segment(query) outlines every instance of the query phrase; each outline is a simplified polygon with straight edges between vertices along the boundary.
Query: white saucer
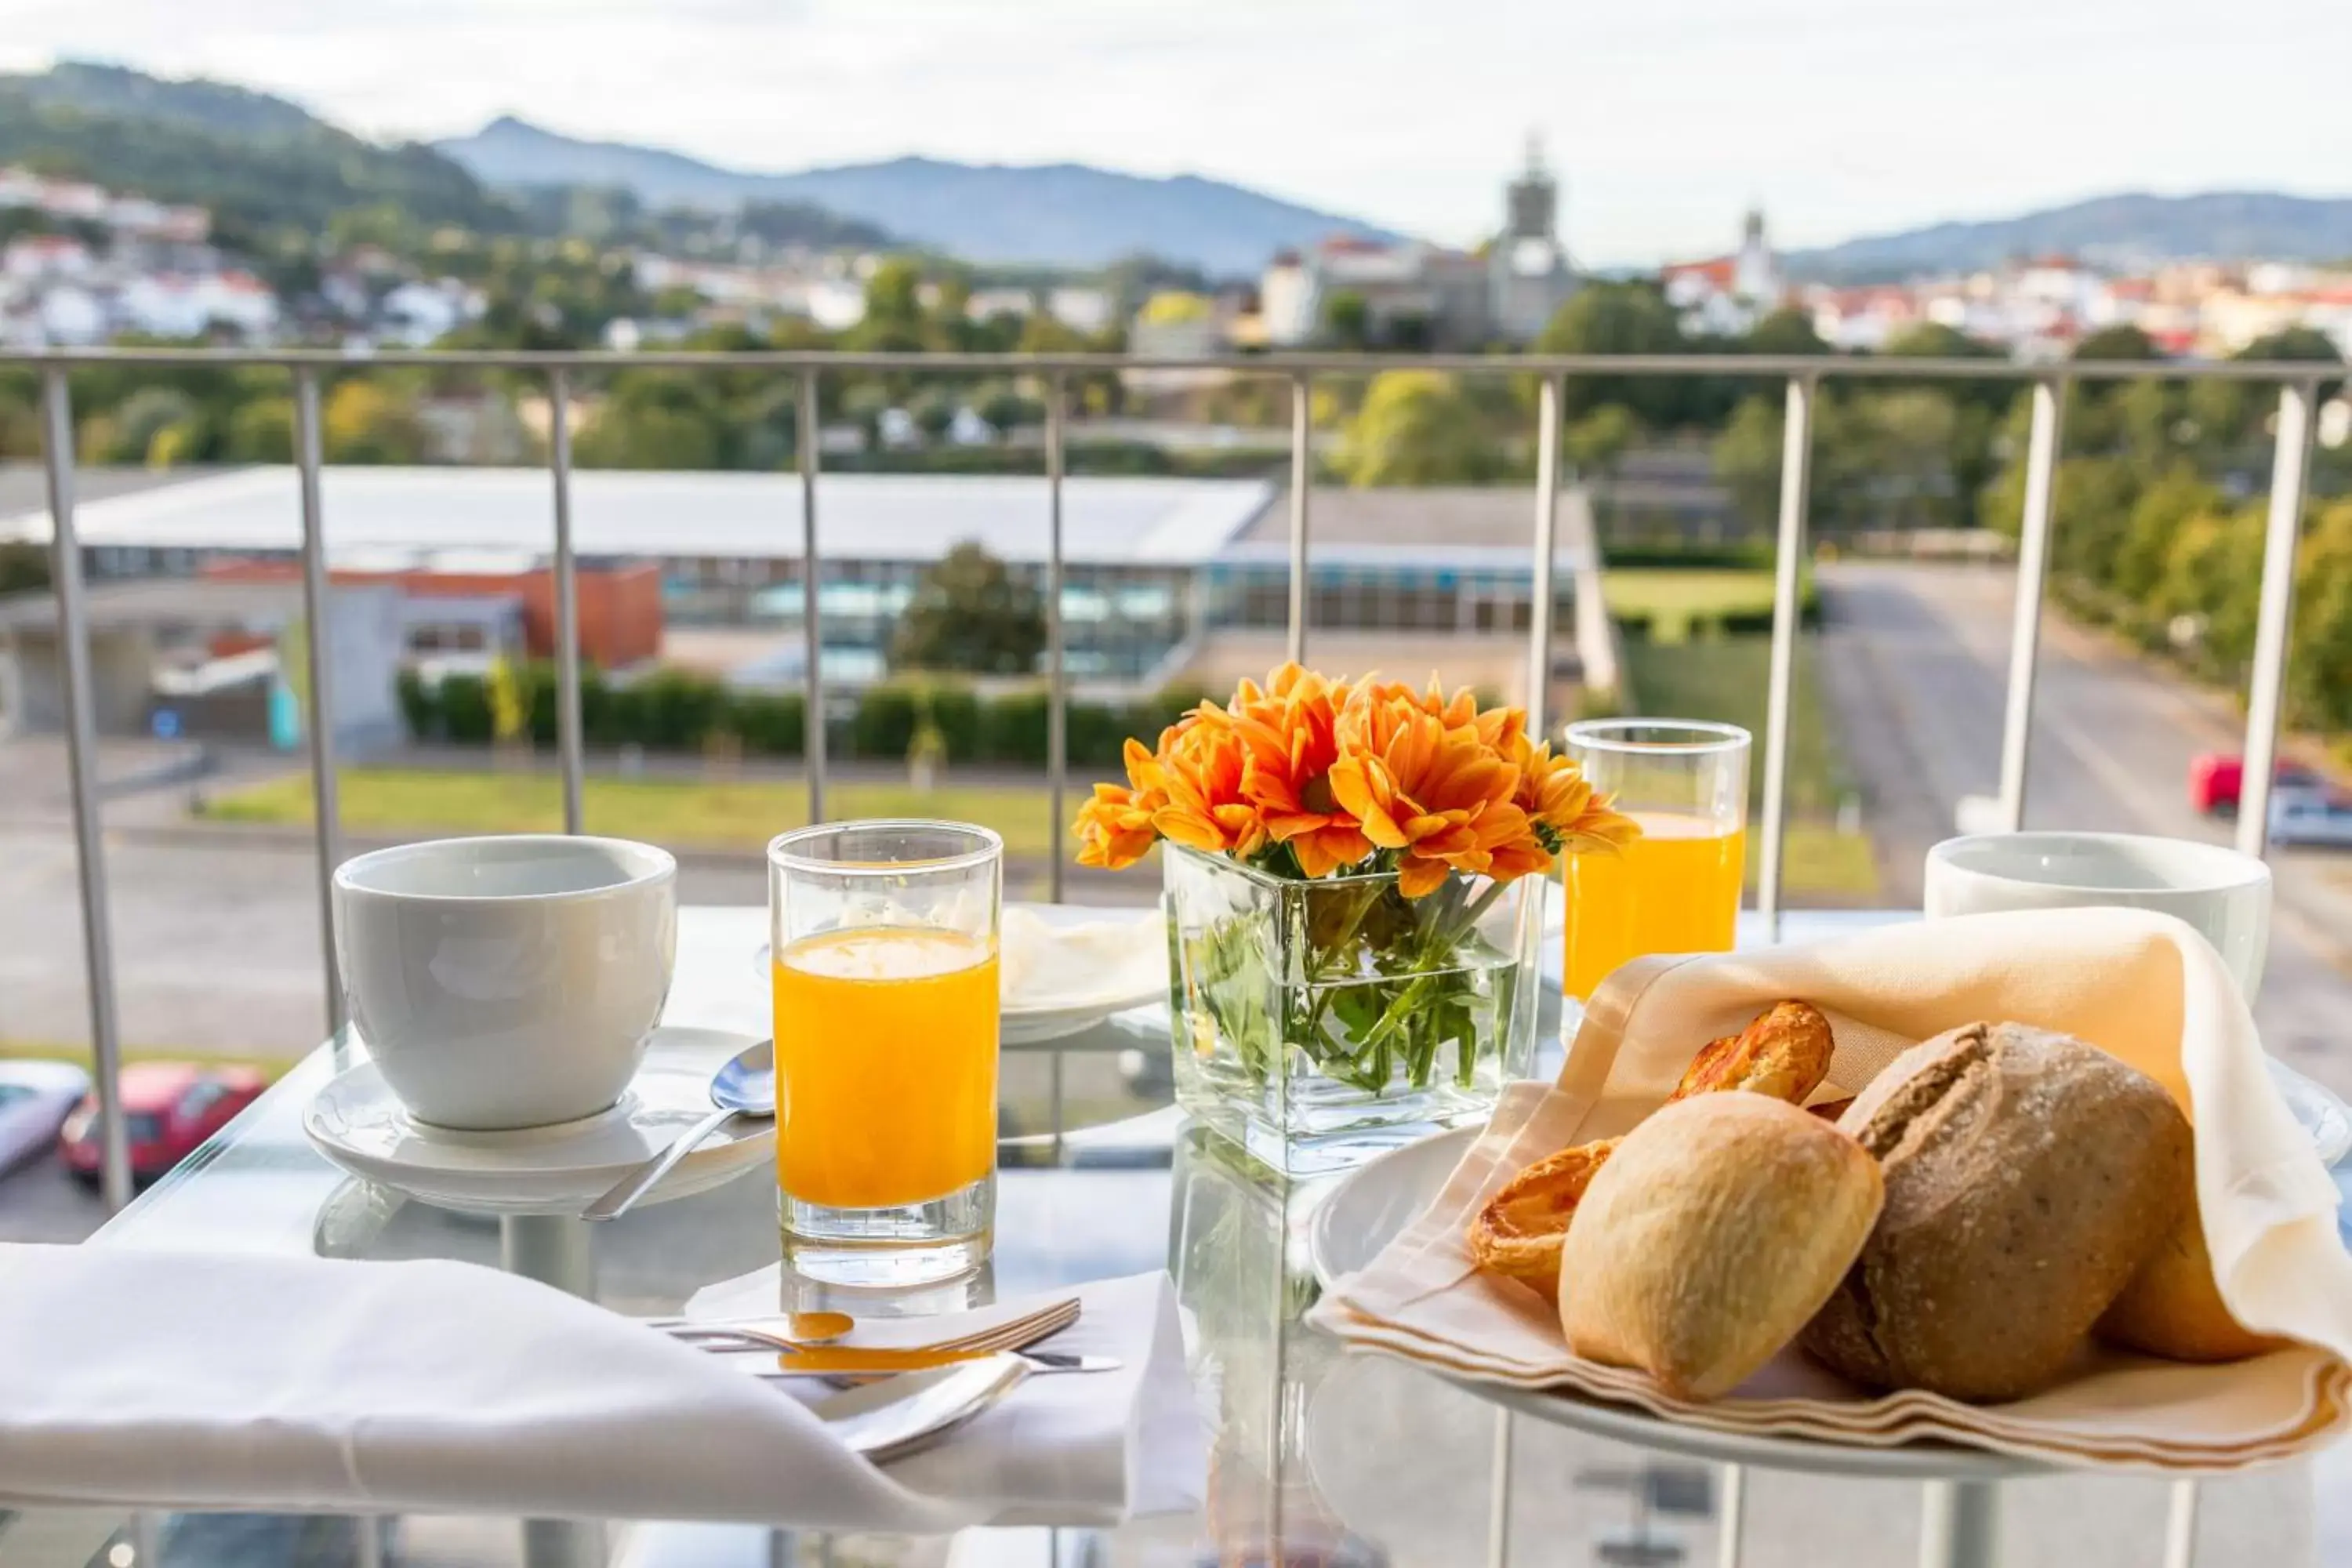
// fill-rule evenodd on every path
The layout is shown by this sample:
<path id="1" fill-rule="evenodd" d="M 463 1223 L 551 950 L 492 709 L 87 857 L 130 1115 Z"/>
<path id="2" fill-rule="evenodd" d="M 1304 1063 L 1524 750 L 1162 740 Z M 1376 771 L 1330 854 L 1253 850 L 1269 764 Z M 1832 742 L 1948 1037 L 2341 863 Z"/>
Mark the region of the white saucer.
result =
<path id="1" fill-rule="evenodd" d="M 516 1215 L 575 1213 L 710 1111 L 709 1083 L 719 1067 L 755 1040 L 730 1031 L 665 1026 L 656 1030 L 636 1076 L 618 1103 L 604 1113 L 569 1122 L 513 1131 L 471 1132 L 433 1127 L 411 1119 L 370 1062 L 346 1069 L 319 1092 L 303 1114 L 303 1129 L 322 1154 L 351 1173 L 436 1206 L 478 1213 Z M 772 1121 L 737 1121 L 713 1134 L 680 1163 L 639 1206 L 681 1198 L 719 1185 L 771 1158 L 773 1143 Z"/>

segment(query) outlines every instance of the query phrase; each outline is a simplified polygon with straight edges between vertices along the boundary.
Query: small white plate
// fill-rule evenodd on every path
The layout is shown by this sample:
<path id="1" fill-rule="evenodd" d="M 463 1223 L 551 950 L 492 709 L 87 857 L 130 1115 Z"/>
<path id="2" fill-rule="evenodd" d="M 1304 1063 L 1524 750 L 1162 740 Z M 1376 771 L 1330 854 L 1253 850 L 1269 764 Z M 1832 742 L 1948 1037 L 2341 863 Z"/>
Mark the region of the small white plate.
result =
<path id="1" fill-rule="evenodd" d="M 436 1206 L 478 1213 L 516 1215 L 574 1213 L 710 1111 L 709 1083 L 721 1064 L 755 1042 L 751 1037 L 719 1030 L 665 1026 L 656 1030 L 638 1072 L 618 1103 L 596 1116 L 540 1128 L 494 1132 L 459 1131 L 416 1122 L 401 1105 L 371 1062 L 354 1065 L 322 1088 L 303 1114 L 304 1131 L 322 1154 L 351 1173 Z M 639 1206 L 681 1198 L 719 1185 L 769 1159 L 773 1144 L 773 1122 L 762 1120 L 732 1121 L 689 1153 Z"/>
<path id="2" fill-rule="evenodd" d="M 1081 972 L 1075 984 L 1048 989 L 1039 985 L 1002 1004 L 999 1038 L 1005 1047 L 1027 1047 L 1080 1033 L 1118 1014 L 1167 999 L 1168 990 L 1164 953 L 1164 927 L 1155 927 L 1158 963 L 1088 963 L 1082 953 L 1074 966 Z M 1025 919 L 1062 930 L 1104 923 L 1133 923 L 1139 926 L 1155 918 L 1157 912 L 1130 908 L 1109 908 L 1033 902 L 1009 902 L 1003 907 L 1007 923 Z M 756 950 L 754 967 L 764 984 L 769 980 L 772 948 L 764 942 Z"/>

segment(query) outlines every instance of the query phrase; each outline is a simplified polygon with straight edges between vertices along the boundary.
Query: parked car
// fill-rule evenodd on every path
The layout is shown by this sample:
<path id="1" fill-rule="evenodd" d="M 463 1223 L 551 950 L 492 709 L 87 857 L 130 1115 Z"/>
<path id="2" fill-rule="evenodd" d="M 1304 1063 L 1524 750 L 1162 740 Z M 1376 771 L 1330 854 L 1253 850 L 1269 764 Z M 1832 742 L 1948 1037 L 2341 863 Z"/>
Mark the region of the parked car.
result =
<path id="1" fill-rule="evenodd" d="M 2270 809 L 2269 836 L 2273 844 L 2352 847 L 2352 805 L 2323 790 L 2285 790 L 2274 793 Z"/>
<path id="2" fill-rule="evenodd" d="M 149 1180 L 171 1169 L 261 1094 L 268 1080 L 253 1068 L 191 1063 L 137 1063 L 121 1069 L 121 1091 L 132 1176 L 138 1180 Z M 101 1148 L 96 1098 L 86 1094 L 59 1133 L 59 1152 L 69 1172 L 93 1184 L 100 1177 Z"/>
<path id="3" fill-rule="evenodd" d="M 2241 801 L 2243 778 L 2243 757 L 2233 753 L 2207 752 L 2193 758 L 2189 772 L 2189 803 L 2202 816 L 2233 817 Z M 2283 761 L 2274 765 L 2274 790 L 2326 790 L 2328 782 L 2322 774 L 2304 764 Z"/>
<path id="4" fill-rule="evenodd" d="M 73 1063 L 42 1059 L 0 1060 L 0 1174 L 7 1173 L 49 1149 L 65 1121 L 89 1090 L 89 1079 L 84 1070 Z"/>

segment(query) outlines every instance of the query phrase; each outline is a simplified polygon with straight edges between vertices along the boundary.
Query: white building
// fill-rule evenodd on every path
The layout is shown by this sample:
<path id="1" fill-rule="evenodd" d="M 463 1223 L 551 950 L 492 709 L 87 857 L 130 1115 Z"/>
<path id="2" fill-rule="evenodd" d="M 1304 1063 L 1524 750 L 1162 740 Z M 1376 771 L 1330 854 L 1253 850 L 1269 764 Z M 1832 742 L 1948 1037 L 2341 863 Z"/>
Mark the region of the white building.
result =
<path id="1" fill-rule="evenodd" d="M 13 279 L 27 282 L 42 282 L 54 279 L 87 278 L 95 270 L 95 261 L 88 246 L 79 239 L 61 235 L 27 235 L 10 242 L 0 255 L 0 273 Z"/>
<path id="2" fill-rule="evenodd" d="M 1374 343 L 1454 348 L 1476 347 L 1498 340 L 1523 343 L 1538 333 L 1577 286 L 1572 266 L 1557 233 L 1558 185 L 1544 165 L 1539 146 L 1530 142 L 1528 168 L 1507 186 L 1505 225 L 1482 257 L 1415 240 L 1388 242 L 1336 235 L 1302 252 L 1284 251 L 1274 258 L 1259 281 L 1260 318 L 1264 342 L 1277 348 L 1309 343 L 1327 333 L 1332 300 L 1345 294 L 1362 300 L 1367 337 Z"/>
<path id="3" fill-rule="evenodd" d="M 383 335 L 414 348 L 428 345 L 478 317 L 486 307 L 481 292 L 450 278 L 429 281 L 415 280 L 403 282 L 387 292 L 377 307 Z"/>
<path id="4" fill-rule="evenodd" d="M 1685 331 L 1695 335 L 1739 336 L 1751 330 L 1759 320 L 1788 302 L 1790 289 L 1766 234 L 1765 218 L 1760 209 L 1750 209 L 1745 216 L 1740 245 L 1734 253 L 1698 261 L 1669 264 L 1660 271 L 1665 300 L 1678 311 Z M 1832 331 L 1817 325 L 1816 330 L 1830 342 L 1839 341 Z"/>

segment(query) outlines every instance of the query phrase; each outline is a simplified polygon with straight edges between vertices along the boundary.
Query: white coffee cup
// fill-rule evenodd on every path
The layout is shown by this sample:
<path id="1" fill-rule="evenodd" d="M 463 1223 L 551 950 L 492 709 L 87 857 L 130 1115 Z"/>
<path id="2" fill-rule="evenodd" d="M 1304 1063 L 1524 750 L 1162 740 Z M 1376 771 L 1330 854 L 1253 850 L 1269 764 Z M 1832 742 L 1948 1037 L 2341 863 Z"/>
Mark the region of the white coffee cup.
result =
<path id="1" fill-rule="evenodd" d="M 338 960 L 350 1016 L 389 1088 L 420 1121 L 467 1131 L 511 1130 L 572 1121 L 611 1108 L 635 1075 L 668 994 L 676 952 L 676 859 L 663 849 L 624 840 L 549 835 L 446 839 L 388 848 L 346 860 L 333 876 Z"/>
<path id="2" fill-rule="evenodd" d="M 2021 832 L 1963 837 L 1944 840 L 1927 852 L 1925 868 L 1925 914 L 1930 918 L 2002 910 L 2116 906 L 2155 910 L 2177 916 L 2197 930 L 2221 955 L 2247 1001 L 2253 999 L 2263 973 L 2270 925 L 2272 877 L 2263 861 L 2220 846 L 2168 837 L 2092 832 Z"/>

